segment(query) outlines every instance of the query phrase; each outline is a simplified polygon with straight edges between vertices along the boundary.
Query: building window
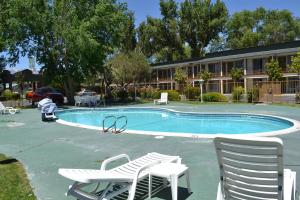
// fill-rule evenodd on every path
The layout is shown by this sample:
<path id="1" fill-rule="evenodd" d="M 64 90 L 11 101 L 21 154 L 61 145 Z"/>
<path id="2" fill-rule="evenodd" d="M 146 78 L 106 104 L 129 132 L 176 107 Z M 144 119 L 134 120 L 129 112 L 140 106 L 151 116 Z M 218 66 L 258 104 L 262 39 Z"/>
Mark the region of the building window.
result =
<path id="1" fill-rule="evenodd" d="M 253 74 L 262 74 L 263 70 L 263 59 L 259 58 L 261 59 L 253 59 Z"/>
<path id="2" fill-rule="evenodd" d="M 193 66 L 189 66 L 188 69 L 188 78 L 192 78 L 193 76 Z"/>
<path id="3" fill-rule="evenodd" d="M 159 70 L 158 72 L 158 76 L 159 80 L 165 80 L 170 79 L 171 75 L 171 70 L 169 69 L 165 70 Z"/>
<path id="4" fill-rule="evenodd" d="M 280 68 L 281 67 L 284 73 L 285 72 L 287 71 L 287 57 L 285 56 L 281 56 L 277 58 Z"/>
<path id="5" fill-rule="evenodd" d="M 157 70 L 153 70 L 151 74 L 151 79 L 152 81 L 156 81 L 157 79 Z"/>
<path id="6" fill-rule="evenodd" d="M 236 68 L 244 68 L 244 61 L 242 60 L 237 60 L 239 61 L 235 61 L 234 66 Z"/>
<path id="7" fill-rule="evenodd" d="M 223 62 L 222 64 L 222 68 L 223 76 L 227 76 L 226 66 L 226 62 Z"/>
<path id="8" fill-rule="evenodd" d="M 205 64 L 201 64 L 201 69 L 199 70 L 200 72 L 201 73 L 205 71 L 206 71 L 206 65 Z"/>
<path id="9" fill-rule="evenodd" d="M 232 62 L 227 62 L 227 70 L 226 74 L 229 75 L 231 71 L 234 66 L 234 63 Z"/>
<path id="10" fill-rule="evenodd" d="M 292 56 L 290 55 L 288 56 L 287 57 L 287 65 L 290 65 L 292 62 Z"/>
<path id="11" fill-rule="evenodd" d="M 211 80 L 213 81 L 208 81 L 207 86 L 207 91 L 205 92 L 220 92 L 220 81 L 218 80 Z"/>
<path id="12" fill-rule="evenodd" d="M 244 80 L 240 80 L 239 82 L 234 83 L 234 81 L 232 80 L 224 80 L 223 83 L 223 90 L 224 94 L 231 94 L 233 91 L 235 87 L 240 87 L 238 86 L 244 87 Z"/>
<path id="13" fill-rule="evenodd" d="M 170 90 L 174 88 L 174 84 L 173 83 L 173 88 L 171 87 L 171 83 L 160 83 L 159 85 L 159 89 L 162 90 Z"/>
<path id="14" fill-rule="evenodd" d="M 214 63 L 212 64 L 208 64 L 208 70 L 211 74 L 212 73 L 213 76 L 220 76 L 220 64 L 218 63 Z"/>

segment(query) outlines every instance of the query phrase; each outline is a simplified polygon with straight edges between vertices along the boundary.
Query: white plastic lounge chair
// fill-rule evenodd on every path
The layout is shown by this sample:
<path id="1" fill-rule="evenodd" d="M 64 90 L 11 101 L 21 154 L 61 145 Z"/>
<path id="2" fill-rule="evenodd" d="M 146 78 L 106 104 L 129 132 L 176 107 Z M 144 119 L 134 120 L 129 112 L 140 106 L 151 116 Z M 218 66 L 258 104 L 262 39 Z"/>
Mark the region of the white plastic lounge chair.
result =
<path id="1" fill-rule="evenodd" d="M 220 171 L 220 180 L 217 197 L 217 200 L 236 200 L 240 199 L 255 200 L 295 200 L 296 176 L 296 172 L 283 168 L 283 145 L 281 140 L 277 138 L 247 137 L 231 138 L 224 138 L 216 137 L 214 141 L 217 154 Z"/>
<path id="2" fill-rule="evenodd" d="M 154 100 L 154 104 L 167 104 L 168 102 L 168 93 L 161 93 L 161 98 L 160 99 L 156 99 Z"/>
<path id="3" fill-rule="evenodd" d="M 63 176 L 76 182 L 68 188 L 69 189 L 66 195 L 71 195 L 75 197 L 80 200 L 108 200 L 127 191 L 129 191 L 128 200 L 133 200 L 135 195 L 137 184 L 140 181 L 148 177 L 149 173 L 147 169 L 152 166 L 164 162 L 174 162 L 181 163 L 181 158 L 177 156 L 172 156 L 156 153 L 149 153 L 146 155 L 131 161 L 128 155 L 124 154 L 119 155 L 105 160 L 102 164 L 100 170 L 82 169 L 59 169 L 58 173 Z M 107 165 L 112 162 L 122 158 L 126 158 L 128 162 L 115 168 L 107 170 Z M 99 183 L 94 191 L 90 192 L 86 191 L 82 188 L 89 185 L 93 183 Z M 101 183 L 107 184 L 106 188 L 100 193 L 97 190 Z M 117 186 L 119 190 L 114 190 Z"/>
<path id="4" fill-rule="evenodd" d="M 49 98 L 46 98 L 42 99 L 42 100 L 38 102 L 38 109 L 41 110 L 43 106 L 44 106 L 48 104 L 53 103 L 52 99 Z"/>
<path id="5" fill-rule="evenodd" d="M 57 107 L 55 103 L 50 103 L 50 102 L 46 104 L 42 104 L 44 105 L 41 107 L 42 120 L 44 121 L 55 120 L 58 118 L 55 115 L 56 109 L 57 111 Z"/>
<path id="6" fill-rule="evenodd" d="M 0 104 L 0 112 L 3 114 L 14 114 L 20 112 L 20 110 L 12 107 L 5 107 L 1 101 Z"/>

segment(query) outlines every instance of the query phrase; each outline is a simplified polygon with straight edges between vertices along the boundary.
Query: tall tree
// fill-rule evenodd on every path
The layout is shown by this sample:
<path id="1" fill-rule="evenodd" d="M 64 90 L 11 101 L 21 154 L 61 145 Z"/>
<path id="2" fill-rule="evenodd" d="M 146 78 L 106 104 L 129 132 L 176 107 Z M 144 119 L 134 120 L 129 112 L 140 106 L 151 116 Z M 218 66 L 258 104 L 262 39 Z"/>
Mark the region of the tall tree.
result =
<path id="1" fill-rule="evenodd" d="M 213 39 L 208 46 L 208 52 L 215 52 L 224 51 L 228 49 L 227 44 L 227 42 L 224 36 L 222 35 L 223 36 L 219 36 L 219 38 Z"/>
<path id="2" fill-rule="evenodd" d="M 290 41 L 294 40 L 300 36 L 300 22 L 298 18 L 293 17 L 290 11 L 286 10 L 267 10 L 263 8 L 257 8 L 256 10 L 252 11 L 245 10 L 240 12 L 234 13 L 226 25 L 228 37 L 228 46 L 231 48 L 243 48 L 255 46 L 265 45 Z"/>
<path id="3" fill-rule="evenodd" d="M 135 22 L 134 14 L 131 12 L 130 11 L 127 17 L 127 21 L 126 19 L 122 29 L 124 30 L 121 33 L 121 39 L 120 44 L 121 48 L 120 48 L 122 52 L 128 53 L 134 50 L 135 50 L 137 44 L 136 31 L 134 22 Z"/>
<path id="4" fill-rule="evenodd" d="M 161 35 L 161 28 L 160 30 L 161 24 L 161 20 L 155 18 L 149 17 L 148 16 L 146 22 L 142 22 L 139 27 L 138 30 L 138 45 L 139 47 L 142 51 L 151 61 L 151 62 L 155 62 L 155 55 L 159 52 L 163 45 L 162 46 Z"/>
<path id="5" fill-rule="evenodd" d="M 0 57 L 0 84 L 4 82 L 3 78 L 4 74 L 3 76 L 3 70 L 4 70 L 6 65 L 5 58 L 4 57 Z"/>
<path id="6" fill-rule="evenodd" d="M 183 40 L 188 43 L 191 48 L 191 57 L 197 57 L 202 56 L 205 52 L 205 48 L 213 39 L 217 39 L 220 33 L 224 31 L 225 26 L 228 16 L 228 11 L 224 3 L 220 0 L 218 0 L 214 3 L 210 0 L 186 0 L 181 4 L 180 15 L 180 34 Z"/>
<path id="7" fill-rule="evenodd" d="M 179 20 L 177 3 L 173 0 L 160 0 L 160 9 L 162 17 L 161 19 L 158 19 L 150 17 L 147 18 L 146 22 L 141 23 L 138 29 L 139 46 L 147 57 L 152 59 L 152 61 L 157 62 L 176 61 L 187 57 L 185 49 L 184 44 L 179 34 L 179 26 L 178 22 Z"/>
<path id="8" fill-rule="evenodd" d="M 164 60 L 166 61 L 170 61 L 179 60 L 183 58 L 184 58 L 184 50 L 182 41 L 179 34 L 178 17 L 178 10 L 176 2 L 173 0 L 160 0 L 160 8 L 162 16 L 162 31 L 161 29 L 163 44 L 164 48 L 161 51 L 162 57 L 166 59 Z M 161 58 L 159 59 L 163 61 L 163 59 Z"/>
<path id="9" fill-rule="evenodd" d="M 129 84 L 133 83 L 135 87 L 135 85 L 139 82 L 144 81 L 148 79 L 150 75 L 150 67 L 147 61 L 145 56 L 137 49 L 133 51 L 126 53 L 120 53 L 114 56 L 108 63 L 108 64 L 111 68 L 114 81 L 120 85 L 122 87 L 126 88 Z"/>
<path id="10" fill-rule="evenodd" d="M 0 17 L 4 22 L 5 28 L 3 34 L 7 40 L 7 50 L 10 56 L 9 63 L 13 63 L 19 58 L 20 54 L 36 54 L 37 62 L 43 66 L 43 70 L 45 75 L 53 76 L 63 84 L 67 96 L 70 103 L 72 103 L 76 85 L 80 83 L 83 78 L 86 74 L 92 74 L 98 71 L 103 71 L 103 63 L 107 56 L 113 53 L 115 48 L 120 46 L 120 41 L 123 29 L 123 25 L 128 18 L 129 13 L 125 4 L 117 3 L 117 0 L 92 0 L 86 1 L 64 0 L 49 1 L 39 0 L 34 1 L 26 0 L 22 1 L 16 0 L 9 0 L 1 2 Z"/>

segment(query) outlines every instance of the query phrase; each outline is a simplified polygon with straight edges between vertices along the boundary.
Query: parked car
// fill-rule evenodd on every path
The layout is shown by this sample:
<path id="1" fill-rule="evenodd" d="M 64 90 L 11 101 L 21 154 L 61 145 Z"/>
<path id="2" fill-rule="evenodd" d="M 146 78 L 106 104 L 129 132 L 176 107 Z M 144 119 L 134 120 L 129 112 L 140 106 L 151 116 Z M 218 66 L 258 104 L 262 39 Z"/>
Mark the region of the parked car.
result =
<path id="1" fill-rule="evenodd" d="M 33 88 L 29 89 L 30 90 L 26 91 L 25 97 L 27 100 L 31 100 L 33 96 L 34 91 L 33 93 L 32 89 Z"/>
<path id="2" fill-rule="evenodd" d="M 51 87 L 43 87 L 36 89 L 36 90 L 32 95 L 32 102 L 38 102 L 43 99 L 47 97 L 51 99 L 52 99 L 53 102 L 57 104 L 63 104 L 64 102 L 64 96 L 63 94 L 59 92 L 55 89 Z"/>

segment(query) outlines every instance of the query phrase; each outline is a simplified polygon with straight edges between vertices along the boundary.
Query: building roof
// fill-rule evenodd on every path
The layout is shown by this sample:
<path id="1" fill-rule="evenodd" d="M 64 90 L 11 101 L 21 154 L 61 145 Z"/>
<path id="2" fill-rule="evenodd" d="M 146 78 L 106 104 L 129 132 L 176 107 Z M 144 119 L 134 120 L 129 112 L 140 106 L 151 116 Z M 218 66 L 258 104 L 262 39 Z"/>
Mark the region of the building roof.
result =
<path id="1" fill-rule="evenodd" d="M 298 40 L 296 41 L 288 42 L 275 44 L 264 46 L 259 46 L 255 47 L 245 48 L 230 50 L 223 51 L 210 53 L 207 53 L 205 56 L 196 58 L 186 59 L 178 61 L 169 62 L 165 62 L 153 64 L 151 66 L 155 67 L 156 66 L 160 66 L 173 64 L 177 64 L 191 62 L 198 61 L 209 58 L 214 58 L 226 56 L 242 54 L 257 52 L 269 51 L 274 50 L 284 49 L 293 48 L 300 48 L 300 40 Z"/>

